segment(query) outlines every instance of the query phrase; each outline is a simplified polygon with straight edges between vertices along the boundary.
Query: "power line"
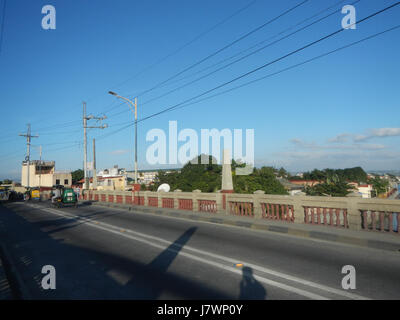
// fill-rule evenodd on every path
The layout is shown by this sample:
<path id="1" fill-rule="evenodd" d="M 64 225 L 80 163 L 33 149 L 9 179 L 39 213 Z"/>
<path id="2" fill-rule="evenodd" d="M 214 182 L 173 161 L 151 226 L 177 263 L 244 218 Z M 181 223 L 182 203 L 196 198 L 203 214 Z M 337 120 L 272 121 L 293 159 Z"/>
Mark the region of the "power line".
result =
<path id="1" fill-rule="evenodd" d="M 277 20 L 287 14 L 299 7 L 308 2 L 310 0 L 305 0 L 300 3 L 294 6 L 275 17 L 271 19 L 259 26 L 253 29 L 247 33 L 214 52 L 205 57 L 191 65 L 187 67 L 183 70 L 177 73 L 149 89 L 146 90 L 136 95 L 138 97 L 150 92 L 180 75 L 187 71 L 192 69 L 198 65 L 220 53 L 230 47 L 258 31 Z"/>
<path id="2" fill-rule="evenodd" d="M 387 29 L 381 32 L 376 33 L 372 35 L 338 48 L 322 54 L 314 57 L 280 70 L 250 81 L 240 85 L 218 93 L 196 101 L 192 103 L 178 107 L 172 111 L 194 104 L 199 103 L 204 101 L 215 97 L 238 89 L 273 76 L 277 75 L 290 70 L 306 64 L 319 59 L 337 52 L 348 48 L 363 42 L 384 34 L 395 30 L 396 29 L 400 28 L 400 25 Z"/>
<path id="3" fill-rule="evenodd" d="M 124 84 L 132 79 L 136 78 L 145 72 L 153 68 L 181 51 L 187 47 L 215 29 L 241 13 L 257 2 L 257 0 L 254 0 L 239 9 L 232 14 L 216 24 L 205 31 L 196 36 L 191 40 L 167 55 L 157 61 L 149 66 L 146 67 L 133 76 L 116 85 L 110 88 L 115 88 L 120 86 Z M 113 108 L 114 110 L 125 103 L 120 103 Z M 101 113 L 109 112 L 108 107 Z"/>
<path id="4" fill-rule="evenodd" d="M 136 96 L 140 96 L 155 89 L 185 72 L 191 69 L 221 52 L 254 33 L 258 31 L 292 11 L 309 1 L 310 0 L 305 0 L 300 3 L 296 5 L 285 11 L 279 15 L 273 18 L 242 36 L 225 46 L 216 51 L 204 58 L 188 67 L 182 71 L 179 72 L 168 79 L 153 87 L 141 93 Z M 123 113 L 123 111 L 113 115 L 114 116 Z M 116 107 L 123 105 L 123 103 L 119 103 Z"/>
<path id="5" fill-rule="evenodd" d="M 284 72 L 295 68 L 326 56 L 347 48 L 389 32 L 399 28 L 400 24 L 396 26 L 388 29 L 381 32 L 379 32 L 367 37 L 336 49 L 322 54 L 278 71 L 248 82 L 244 84 L 238 86 L 205 98 L 189 103 L 188 102 L 206 94 L 234 81 L 234 80 L 239 78 L 239 77 L 215 88 L 207 91 L 206 92 L 195 97 L 187 100 L 172 107 L 168 108 L 156 113 L 146 117 L 138 120 L 140 122 L 147 120 L 160 114 L 178 109 L 195 104 L 214 97 L 218 96 L 243 87 L 251 84 L 279 74 Z M 361 23 L 375 16 L 400 4 L 400 1 L 392 5 L 374 13 L 358 22 Z M 133 122 L 123 127 L 100 137 L 102 139 L 121 131 L 124 130 L 133 125 Z M 338 33 L 337 31 L 316 41 L 312 42 L 314 44 L 323 40 Z M 261 67 L 254 69 L 258 71 Z M 298 52 L 300 49 L 293 51 L 294 52 Z M 310 46 L 309 44 L 303 48 Z M 247 76 L 250 73 L 246 73 Z M 255 72 L 253 69 L 252 72 Z"/>
<path id="6" fill-rule="evenodd" d="M 288 38 L 293 35 L 310 27 L 317 23 L 322 21 L 327 18 L 340 11 L 341 11 L 341 7 L 340 9 L 333 12 L 297 30 L 266 45 L 253 51 L 248 54 L 237 59 L 219 68 L 204 75 L 189 82 L 171 90 L 161 95 L 142 103 L 143 106 L 149 103 L 157 100 L 181 89 L 197 82 L 224 69 L 233 65 L 271 46 L 278 43 L 283 40 Z M 362 0 L 356 0 L 352 5 L 360 1 Z M 339 1 L 342 2 L 344 1 Z M 280 34 L 283 32 L 279 33 Z"/>
<path id="7" fill-rule="evenodd" d="M 278 71 L 250 81 L 240 85 L 218 93 L 190 103 L 185 104 L 175 108 L 174 110 L 182 108 L 199 103 L 204 101 L 227 93 L 249 85 L 254 83 L 290 70 L 309 63 L 313 61 L 317 60 L 329 55 L 356 45 L 384 34 L 395 30 L 400 28 L 400 24 L 396 26 L 358 40 L 346 45 L 324 53 L 301 62 L 280 70 Z M 107 137 L 126 129 L 134 124 L 131 121 L 129 124 L 124 126 L 124 127 L 99 137 L 97 140 L 107 138 Z M 71 148 L 79 145 L 82 143 L 73 143 L 72 145 L 65 147 L 54 149 L 47 150 L 50 151 L 54 151 Z M 143 121 L 147 119 L 141 119 L 137 121 L 139 122 Z"/>
<path id="8" fill-rule="evenodd" d="M 216 90 L 252 74 L 286 58 L 306 49 L 312 46 L 336 35 L 344 31 L 344 28 L 341 28 L 329 34 L 312 42 L 276 59 L 262 65 L 235 78 L 195 96 L 175 105 L 143 118 L 137 121 L 143 121 L 166 112 L 179 106 L 198 98 Z M 386 11 L 391 9 L 400 4 L 400 1 L 395 3 L 368 16 L 358 21 L 357 24 L 360 24 Z"/>
<path id="9" fill-rule="evenodd" d="M 111 88 L 115 88 L 121 86 L 132 79 L 136 78 L 140 75 L 156 66 L 157 65 L 163 62 L 181 51 L 207 34 L 214 30 L 218 27 L 222 25 L 234 17 L 247 9 L 251 6 L 255 4 L 257 0 L 253 0 L 232 14 L 205 31 L 201 33 L 188 42 L 183 45 L 172 52 L 168 54 L 154 63 L 138 72 L 138 73 L 119 84 Z"/>
<path id="10" fill-rule="evenodd" d="M 6 9 L 6 0 L 3 0 L 3 10 L 2 19 L 0 35 L 0 55 L 2 50 L 2 45 L 4 30 L 5 13 Z"/>
<path id="11" fill-rule="evenodd" d="M 41 135 L 43 131 L 50 131 L 56 129 L 65 128 L 67 127 L 78 126 L 80 122 L 79 120 L 74 120 L 72 121 L 65 122 L 63 123 L 55 124 L 50 126 L 37 129 L 36 128 L 36 132 L 40 131 Z M 15 138 L 10 139 L 6 139 L 6 138 L 11 137 L 16 135 L 14 134 L 10 134 L 6 135 L 0 136 L 0 140 L 4 139 L 7 141 L 15 140 Z"/>
<path id="12" fill-rule="evenodd" d="M 315 14 L 280 32 L 249 47 L 245 49 L 240 51 L 229 57 L 223 59 L 198 71 L 188 75 L 184 76 L 181 78 L 171 82 L 173 83 L 177 83 L 188 78 L 192 77 L 209 69 L 217 66 L 238 56 L 241 55 L 241 54 L 261 45 L 267 41 L 271 40 L 280 35 L 285 33 L 313 18 L 317 16 L 318 16 L 324 12 L 329 10 L 334 7 L 346 1 L 347 0 L 341 0 L 336 3 L 324 9 L 323 9 Z M 352 3 L 351 4 L 353 5 L 362 0 L 358 0 Z M 163 87 L 167 85 L 169 85 L 168 84 L 161 86 Z"/>

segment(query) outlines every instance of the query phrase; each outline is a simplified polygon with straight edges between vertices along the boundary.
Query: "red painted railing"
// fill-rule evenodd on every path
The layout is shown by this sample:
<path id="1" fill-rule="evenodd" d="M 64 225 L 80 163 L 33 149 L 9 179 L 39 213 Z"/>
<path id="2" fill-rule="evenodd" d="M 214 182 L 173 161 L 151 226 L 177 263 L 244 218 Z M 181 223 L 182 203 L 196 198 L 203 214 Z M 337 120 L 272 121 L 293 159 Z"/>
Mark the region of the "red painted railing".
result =
<path id="1" fill-rule="evenodd" d="M 394 212 L 376 211 L 364 210 L 362 213 L 362 228 L 365 230 L 388 232 L 400 234 L 399 230 L 400 222 L 400 212 Z"/>
<path id="2" fill-rule="evenodd" d="M 145 203 L 145 199 L 144 196 L 139 196 L 138 199 L 138 205 L 143 205 L 144 207 Z"/>
<path id="3" fill-rule="evenodd" d="M 307 224 L 323 225 L 330 226 L 348 228 L 347 209 L 333 208 L 309 207 L 304 207 L 304 222 Z"/>
<path id="4" fill-rule="evenodd" d="M 261 203 L 262 215 L 262 217 L 266 219 L 277 220 L 285 221 L 290 222 L 294 222 L 295 217 L 294 216 L 294 209 L 292 205 L 281 204 Z"/>
<path id="5" fill-rule="evenodd" d="M 128 204 L 132 204 L 132 195 L 127 196 L 126 194 L 125 199 L 125 203 Z"/>
<path id="6" fill-rule="evenodd" d="M 178 200 L 179 202 L 179 209 L 184 210 L 193 210 L 193 203 L 192 199 L 180 199 Z"/>
<path id="7" fill-rule="evenodd" d="M 212 200 L 198 200 L 198 210 L 202 212 L 206 212 L 215 213 L 217 212 L 217 208 L 216 201 Z"/>
<path id="8" fill-rule="evenodd" d="M 106 195 L 105 194 L 101 194 L 101 200 L 102 202 L 106 202 Z"/>
<path id="9" fill-rule="evenodd" d="M 241 202 L 229 201 L 229 213 L 234 215 L 247 216 L 254 217 L 253 203 L 249 202 Z"/>
<path id="10" fill-rule="evenodd" d="M 158 198 L 156 197 L 148 197 L 148 205 L 154 207 L 158 207 Z"/>
<path id="11" fill-rule="evenodd" d="M 117 203 L 123 203 L 123 196 L 121 195 L 117 195 L 116 198 Z"/>
<path id="12" fill-rule="evenodd" d="M 108 198 L 108 202 L 114 202 L 114 196 L 113 195 L 109 195 Z"/>
<path id="13" fill-rule="evenodd" d="M 97 201 L 99 201 L 99 195 L 97 194 L 94 195 L 94 200 Z"/>
<path id="14" fill-rule="evenodd" d="M 174 199 L 172 198 L 163 198 L 162 201 L 162 208 L 174 208 Z"/>

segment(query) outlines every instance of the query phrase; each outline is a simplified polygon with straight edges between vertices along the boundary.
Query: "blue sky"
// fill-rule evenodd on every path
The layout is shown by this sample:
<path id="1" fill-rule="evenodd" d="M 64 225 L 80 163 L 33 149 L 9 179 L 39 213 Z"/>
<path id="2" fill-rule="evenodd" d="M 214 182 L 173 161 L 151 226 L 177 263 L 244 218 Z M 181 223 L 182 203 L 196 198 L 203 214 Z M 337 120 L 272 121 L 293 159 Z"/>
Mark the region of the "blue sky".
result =
<path id="1" fill-rule="evenodd" d="M 88 132 L 88 152 L 91 161 L 92 139 L 96 137 L 97 169 L 118 166 L 133 169 L 133 126 L 107 136 L 134 118 L 129 108 L 106 92 L 113 90 L 125 96 L 132 97 L 162 82 L 297 4 L 302 1 L 230 0 L 213 0 L 79 1 L 38 1 L 7 0 L 0 60 L 0 106 L 1 110 L 0 161 L 0 178 L 20 178 L 20 167 L 26 151 L 26 140 L 18 135 L 26 130 L 26 123 L 32 123 L 32 133 L 40 136 L 32 141 L 32 159 L 39 159 L 38 146 L 42 144 L 44 160 L 55 160 L 57 170 L 72 170 L 83 167 L 82 101 L 86 101 L 88 112 L 96 115 L 107 114 L 107 130 L 93 129 Z M 146 150 L 151 143 L 145 140 L 146 133 L 155 127 L 168 131 L 168 121 L 177 120 L 179 129 L 192 128 L 200 135 L 200 129 L 255 129 L 255 165 L 283 166 L 292 171 L 360 166 L 367 170 L 400 169 L 400 124 L 399 85 L 400 63 L 398 59 L 400 28 L 383 35 L 277 75 L 216 97 L 139 123 L 138 146 L 139 168 L 152 168 L 145 160 Z M 310 0 L 300 7 L 176 78 L 165 86 L 139 96 L 139 119 L 181 102 L 290 52 L 339 29 L 344 15 L 339 12 L 320 22 L 196 83 L 151 102 L 147 102 L 206 73 L 199 71 L 273 36 L 332 5 L 330 10 L 308 21 L 309 23 L 354 1 Z M 222 91 L 274 72 L 394 26 L 400 22 L 400 5 L 357 26 L 356 30 L 348 30 L 221 89 Z M 395 2 L 384 0 L 362 0 L 355 4 L 358 20 Z M 56 8 L 56 30 L 45 30 L 41 28 L 42 7 L 49 4 Z M 160 63 L 154 64 L 249 4 L 247 8 Z"/>

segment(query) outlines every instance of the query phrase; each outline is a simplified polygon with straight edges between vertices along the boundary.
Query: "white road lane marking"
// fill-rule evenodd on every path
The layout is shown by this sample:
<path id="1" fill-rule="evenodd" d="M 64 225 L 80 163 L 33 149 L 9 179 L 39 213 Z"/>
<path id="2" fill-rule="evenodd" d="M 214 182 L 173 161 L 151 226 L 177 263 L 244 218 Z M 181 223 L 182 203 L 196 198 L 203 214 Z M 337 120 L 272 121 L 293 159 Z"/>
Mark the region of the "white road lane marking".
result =
<path id="1" fill-rule="evenodd" d="M 121 228 L 102 222 L 95 221 L 84 217 L 75 215 L 50 208 L 44 208 L 40 206 L 29 204 L 29 206 L 67 218 L 71 218 L 83 221 L 92 226 L 110 232 L 165 250 L 172 242 L 158 237 L 145 234 L 128 229 L 124 229 L 124 233 L 120 232 Z M 351 299 L 362 300 L 369 300 L 369 298 L 363 296 L 340 290 L 323 285 L 296 277 L 270 269 L 242 261 L 244 265 L 263 273 L 268 274 L 294 282 L 330 293 Z M 180 251 L 179 254 L 200 262 L 212 265 L 219 268 L 239 274 L 241 274 L 241 270 L 230 266 L 236 263 L 238 259 L 217 255 L 210 252 L 198 249 L 185 245 L 181 250 L 189 251 L 223 261 L 228 263 L 229 266 L 220 263 L 207 260 L 192 254 Z M 291 286 L 278 282 L 256 275 L 253 277 L 263 283 L 275 286 L 288 291 L 293 292 L 312 299 L 328 299 L 328 298 Z M 157 241 L 166 244 L 166 246 L 156 244 L 145 239 Z M 168 249 L 174 252 L 178 252 L 180 250 Z M 130 234 L 137 235 L 132 237 Z"/>

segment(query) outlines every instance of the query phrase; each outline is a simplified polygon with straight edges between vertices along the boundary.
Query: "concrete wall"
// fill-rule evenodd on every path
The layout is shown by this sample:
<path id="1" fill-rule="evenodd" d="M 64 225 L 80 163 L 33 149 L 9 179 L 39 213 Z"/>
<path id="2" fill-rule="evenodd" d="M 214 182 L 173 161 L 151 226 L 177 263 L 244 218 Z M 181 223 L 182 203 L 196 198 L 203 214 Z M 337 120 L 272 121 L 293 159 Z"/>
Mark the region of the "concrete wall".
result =
<path id="1" fill-rule="evenodd" d="M 196 190 L 192 192 L 159 192 L 141 191 L 137 192 L 123 191 L 91 191 L 86 193 L 85 200 L 95 200 L 102 201 L 118 203 L 128 203 L 169 208 L 224 214 L 246 216 L 250 218 L 276 220 L 289 223 L 303 223 L 358 230 L 375 230 L 397 232 L 400 224 L 400 200 L 375 199 L 365 199 L 357 197 L 322 197 L 300 196 L 265 195 L 262 191 L 257 191 L 253 194 L 217 193 L 203 193 Z"/>

